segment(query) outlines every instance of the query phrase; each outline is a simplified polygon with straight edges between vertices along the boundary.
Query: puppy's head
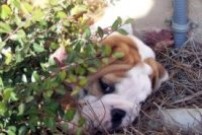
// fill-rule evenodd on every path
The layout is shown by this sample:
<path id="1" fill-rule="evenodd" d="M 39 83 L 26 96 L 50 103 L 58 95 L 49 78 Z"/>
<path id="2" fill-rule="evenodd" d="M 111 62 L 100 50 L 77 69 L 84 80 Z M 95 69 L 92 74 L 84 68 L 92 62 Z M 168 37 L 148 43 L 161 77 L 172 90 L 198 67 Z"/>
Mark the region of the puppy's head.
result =
<path id="1" fill-rule="evenodd" d="M 87 96 L 84 97 L 80 102 L 82 105 L 82 113 L 84 117 L 88 120 L 89 124 L 99 128 L 103 128 L 109 130 L 127 126 L 132 123 L 139 113 L 140 105 L 133 101 L 132 98 L 130 101 L 124 91 L 126 92 L 125 87 L 122 91 L 118 89 L 118 85 L 122 82 L 124 78 L 128 78 L 128 72 L 136 65 L 140 62 L 141 58 L 135 43 L 130 37 L 117 34 L 113 34 L 103 40 L 102 43 L 104 45 L 110 46 L 112 51 L 109 57 L 109 64 L 100 67 L 97 72 L 89 76 L 89 83 L 86 88 L 88 92 Z M 123 53 L 123 57 L 118 59 L 113 57 L 113 53 L 117 53 L 115 52 L 119 52 Z"/>
<path id="2" fill-rule="evenodd" d="M 103 128 L 109 130 L 127 126 L 131 124 L 135 119 L 138 116 L 141 104 L 151 93 L 153 89 L 159 88 L 160 84 L 165 81 L 168 77 L 167 73 L 163 66 L 155 60 L 154 54 L 152 50 L 140 41 L 136 42 L 135 43 L 136 39 L 129 36 L 125 36 L 118 34 L 113 34 L 102 41 L 103 44 L 112 47 L 112 53 L 117 52 L 121 52 L 124 54 L 124 58 L 118 59 L 114 58 L 112 54 L 109 57 L 109 64 L 100 67 L 97 72 L 89 76 L 89 83 L 86 88 L 88 92 L 87 96 L 86 96 L 80 100 L 82 107 L 81 111 L 83 116 L 87 119 L 88 123 L 96 127 Z"/>
<path id="3" fill-rule="evenodd" d="M 100 129 L 112 130 L 115 129 L 125 127 L 131 124 L 135 119 L 138 116 L 141 105 L 140 102 L 144 101 L 149 94 L 150 94 L 152 89 L 151 86 L 151 82 L 149 76 L 152 72 L 152 70 L 150 66 L 146 64 L 142 63 L 138 64 L 134 67 L 130 69 L 120 81 L 114 84 L 109 84 L 105 82 L 99 81 L 100 89 L 101 89 L 105 90 L 104 91 L 102 96 L 98 97 L 91 95 L 86 96 L 82 101 L 83 102 L 82 113 L 83 113 L 85 118 L 89 121 L 89 124 L 99 128 Z"/>

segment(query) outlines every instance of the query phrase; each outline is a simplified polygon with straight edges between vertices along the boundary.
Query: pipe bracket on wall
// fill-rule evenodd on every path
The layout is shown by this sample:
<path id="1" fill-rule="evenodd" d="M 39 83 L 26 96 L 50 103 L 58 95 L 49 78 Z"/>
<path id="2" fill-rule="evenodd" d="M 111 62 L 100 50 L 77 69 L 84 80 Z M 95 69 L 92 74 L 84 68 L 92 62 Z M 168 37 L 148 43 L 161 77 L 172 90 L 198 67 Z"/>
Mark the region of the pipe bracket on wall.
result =
<path id="1" fill-rule="evenodd" d="M 172 21 L 172 28 L 174 32 L 188 32 L 188 31 L 190 27 L 190 22 L 189 22 L 186 24 L 179 24 Z"/>

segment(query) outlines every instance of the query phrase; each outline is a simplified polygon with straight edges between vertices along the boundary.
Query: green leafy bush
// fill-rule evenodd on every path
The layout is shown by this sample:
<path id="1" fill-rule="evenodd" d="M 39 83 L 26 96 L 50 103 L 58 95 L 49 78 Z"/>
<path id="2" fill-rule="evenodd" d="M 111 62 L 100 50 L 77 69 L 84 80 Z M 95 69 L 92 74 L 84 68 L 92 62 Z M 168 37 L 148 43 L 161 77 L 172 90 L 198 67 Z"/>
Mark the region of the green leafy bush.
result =
<path id="1" fill-rule="evenodd" d="M 107 61 L 105 57 L 110 54 L 110 50 L 105 47 L 100 47 L 94 44 L 91 40 L 91 32 L 87 24 L 89 20 L 84 14 L 89 12 L 89 5 L 80 0 L 41 0 L 38 4 L 31 0 L 4 0 L 0 2 L 0 133 L 12 135 L 17 134 L 21 135 L 46 131 L 56 132 L 57 123 L 59 117 L 65 120 L 71 120 L 73 116 L 71 110 L 64 111 L 54 97 L 54 94 L 64 95 L 68 88 L 64 84 L 68 84 L 73 87 L 72 95 L 77 94 L 81 87 L 85 86 L 87 82 L 86 74 L 93 72 L 95 72 L 100 63 Z M 50 54 L 52 53 L 61 46 L 65 47 L 68 57 L 63 64 L 66 66 L 57 65 L 59 64 L 50 58 Z M 119 17 L 112 26 L 113 30 L 118 29 L 122 22 L 122 21 Z M 102 37 L 104 33 L 100 27 L 98 30 L 98 35 Z M 97 55 L 100 51 L 101 55 Z"/>

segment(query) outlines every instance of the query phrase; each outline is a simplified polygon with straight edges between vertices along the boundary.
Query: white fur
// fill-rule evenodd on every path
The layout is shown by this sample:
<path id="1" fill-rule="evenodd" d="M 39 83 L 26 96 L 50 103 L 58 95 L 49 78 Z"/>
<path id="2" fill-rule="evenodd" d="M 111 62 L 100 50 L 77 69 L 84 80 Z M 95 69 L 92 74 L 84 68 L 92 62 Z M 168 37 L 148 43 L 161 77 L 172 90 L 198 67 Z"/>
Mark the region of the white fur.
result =
<path id="1" fill-rule="evenodd" d="M 133 68 L 127 73 L 127 77 L 126 77 L 122 80 L 116 86 L 116 88 L 119 94 L 123 96 L 127 99 L 131 101 L 131 102 L 135 102 L 135 104 L 138 104 L 146 100 L 147 96 L 151 94 L 152 90 L 151 79 L 150 81 L 149 75 L 151 74 L 152 70 L 150 66 L 146 64 L 142 64 L 138 65 Z"/>

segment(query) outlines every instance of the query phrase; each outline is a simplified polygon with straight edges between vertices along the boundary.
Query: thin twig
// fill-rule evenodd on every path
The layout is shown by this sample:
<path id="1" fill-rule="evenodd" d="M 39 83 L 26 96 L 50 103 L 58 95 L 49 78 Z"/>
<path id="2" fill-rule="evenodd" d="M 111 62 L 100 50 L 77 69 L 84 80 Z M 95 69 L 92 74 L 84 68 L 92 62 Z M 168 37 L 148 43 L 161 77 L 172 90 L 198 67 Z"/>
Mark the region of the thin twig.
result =
<path id="1" fill-rule="evenodd" d="M 202 91 L 200 91 L 194 94 L 181 99 L 175 101 L 171 104 L 176 104 L 188 101 L 193 99 L 197 97 L 202 95 Z"/>

